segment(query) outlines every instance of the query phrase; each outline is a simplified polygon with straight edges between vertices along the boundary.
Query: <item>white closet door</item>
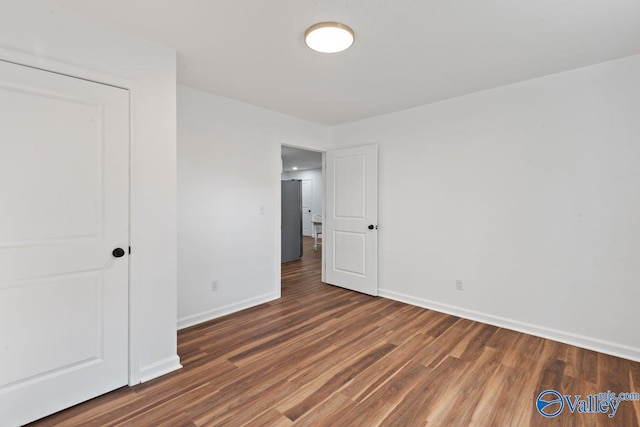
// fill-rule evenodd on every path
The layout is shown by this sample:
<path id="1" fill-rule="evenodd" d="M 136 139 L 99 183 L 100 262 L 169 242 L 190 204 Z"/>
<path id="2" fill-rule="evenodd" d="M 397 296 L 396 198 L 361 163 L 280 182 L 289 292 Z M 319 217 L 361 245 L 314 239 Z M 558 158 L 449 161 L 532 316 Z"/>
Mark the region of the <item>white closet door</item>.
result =
<path id="1" fill-rule="evenodd" d="M 129 91 L 101 84 L 0 61 L 0 412 L 3 425 L 21 425 L 127 384 L 128 378 L 128 295 Z M 124 256 L 115 257 L 112 252 L 117 248 L 124 249 Z"/>

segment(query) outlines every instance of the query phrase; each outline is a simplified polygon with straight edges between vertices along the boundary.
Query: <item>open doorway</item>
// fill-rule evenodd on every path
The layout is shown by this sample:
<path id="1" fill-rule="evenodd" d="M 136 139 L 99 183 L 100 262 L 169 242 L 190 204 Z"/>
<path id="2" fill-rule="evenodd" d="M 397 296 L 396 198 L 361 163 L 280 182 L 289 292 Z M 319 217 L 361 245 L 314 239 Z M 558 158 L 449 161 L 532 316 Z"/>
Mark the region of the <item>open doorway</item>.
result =
<path id="1" fill-rule="evenodd" d="M 322 252 L 323 194 L 323 153 L 282 145 L 281 150 L 282 166 L 281 245 L 282 264 L 281 277 L 282 288 L 286 286 L 286 277 L 291 274 L 304 274 L 320 278 L 322 266 Z"/>

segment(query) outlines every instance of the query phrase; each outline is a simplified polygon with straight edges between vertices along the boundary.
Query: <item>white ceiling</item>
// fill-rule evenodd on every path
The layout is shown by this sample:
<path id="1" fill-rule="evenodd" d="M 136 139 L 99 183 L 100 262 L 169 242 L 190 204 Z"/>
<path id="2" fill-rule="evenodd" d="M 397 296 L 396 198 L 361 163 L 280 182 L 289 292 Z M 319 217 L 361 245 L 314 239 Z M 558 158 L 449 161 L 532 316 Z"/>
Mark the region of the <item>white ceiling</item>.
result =
<path id="1" fill-rule="evenodd" d="M 54 9 L 62 9 L 123 30 L 131 34 L 175 48 L 178 52 L 178 83 L 325 125 L 336 125 L 549 74 L 640 53 L 640 0 L 151 0 L 40 0 Z M 355 30 L 355 44 L 347 51 L 332 55 L 315 53 L 304 46 L 303 33 L 312 24 L 328 20 L 343 22 Z"/>
<path id="2" fill-rule="evenodd" d="M 281 146 L 281 156 L 283 164 L 283 171 L 288 172 L 294 170 L 291 168 L 296 167 L 298 171 L 305 170 L 322 168 L 322 153 L 285 146 Z"/>

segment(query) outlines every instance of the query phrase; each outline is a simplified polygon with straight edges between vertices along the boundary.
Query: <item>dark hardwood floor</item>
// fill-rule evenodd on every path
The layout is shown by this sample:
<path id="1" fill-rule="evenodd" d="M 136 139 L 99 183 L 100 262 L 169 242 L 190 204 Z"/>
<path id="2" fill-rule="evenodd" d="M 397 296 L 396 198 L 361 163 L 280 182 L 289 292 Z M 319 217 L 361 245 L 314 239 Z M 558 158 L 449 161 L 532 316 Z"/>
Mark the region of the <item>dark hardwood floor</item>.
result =
<path id="1" fill-rule="evenodd" d="M 611 420 L 606 414 L 571 414 L 567 406 L 557 418 L 547 419 L 538 413 L 534 403 L 539 393 L 548 389 L 584 396 L 610 390 L 614 392 L 640 392 L 640 364 L 634 362 L 380 298 L 376 298 L 320 283 L 320 254 L 313 251 L 307 238 L 303 260 L 282 265 L 282 299 L 179 331 L 178 342 L 183 369 L 135 387 L 126 387 L 39 421 L 33 426 L 245 426 L 494 426 L 639 426 L 640 402 L 622 402 Z"/>

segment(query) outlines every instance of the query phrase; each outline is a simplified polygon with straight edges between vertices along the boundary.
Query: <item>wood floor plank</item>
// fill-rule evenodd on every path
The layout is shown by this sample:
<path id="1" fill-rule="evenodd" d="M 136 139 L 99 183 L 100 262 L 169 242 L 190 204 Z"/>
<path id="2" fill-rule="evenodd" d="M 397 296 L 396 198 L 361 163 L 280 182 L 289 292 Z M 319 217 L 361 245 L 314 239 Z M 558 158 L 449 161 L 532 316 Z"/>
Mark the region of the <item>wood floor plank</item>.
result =
<path id="1" fill-rule="evenodd" d="M 385 299 L 374 297 L 323 284 L 320 280 L 321 253 L 311 250 L 312 240 L 306 239 L 303 260 L 282 265 L 282 298 L 179 331 L 178 349 L 184 369 L 133 387 L 125 387 L 33 423 L 32 427 L 183 426 L 388 426 L 408 427 L 421 426 L 613 426 L 640 427 L 640 401 L 621 402 L 614 419 L 604 414 L 573 414 L 566 408 L 557 418 L 546 419 L 536 411 L 535 400 L 542 390 L 553 389 L 570 396 L 614 392 L 640 392 L 640 367 L 639 363 Z"/>
<path id="2" fill-rule="evenodd" d="M 351 381 L 345 388 L 341 390 L 341 393 L 356 402 L 360 402 L 366 399 L 395 375 L 408 363 L 415 358 L 421 348 L 433 340 L 433 337 L 427 336 L 420 334 L 416 334 L 405 342 L 396 347 L 396 349 L 383 358 L 378 361 Z"/>
<path id="3" fill-rule="evenodd" d="M 504 411 L 504 408 L 515 407 L 519 399 L 519 394 L 525 387 L 527 376 L 525 372 L 500 364 L 493 375 L 489 379 L 479 401 L 476 405 L 470 421 L 470 425 L 502 426 L 505 425 L 529 425 L 528 417 L 529 411 L 522 411 L 519 413 L 511 413 Z"/>
<path id="4" fill-rule="evenodd" d="M 300 367 L 290 378 L 290 380 L 302 386 L 309 384 L 315 383 L 317 378 L 323 376 L 332 375 L 364 351 L 382 341 L 386 333 L 384 330 L 378 327 L 372 327 L 356 336 L 355 334 L 352 341 L 338 348 L 333 342 L 329 348 L 333 349 L 331 350 L 330 357 L 326 357 L 316 363 Z"/>
<path id="5" fill-rule="evenodd" d="M 427 374 L 423 378 L 416 380 L 413 388 L 402 401 L 397 404 L 381 423 L 381 426 L 392 426 L 397 427 L 425 425 L 429 415 L 433 412 L 435 408 L 446 405 L 446 402 L 442 402 L 444 392 L 450 385 L 458 382 L 460 377 L 467 369 L 468 363 L 454 357 L 448 356 L 434 369 L 429 370 Z M 442 378 L 447 378 L 447 381 L 442 381 Z"/>
<path id="6" fill-rule="evenodd" d="M 248 422 L 243 426 L 258 427 L 286 427 L 290 426 L 294 423 L 287 418 L 277 410 L 270 408 Z"/>
<path id="7" fill-rule="evenodd" d="M 431 374 L 430 370 L 423 365 L 414 361 L 410 361 L 397 369 L 397 373 L 368 396 L 361 402 L 356 405 L 355 410 L 344 409 L 331 415 L 326 421 L 337 420 L 349 426 L 379 425 L 405 397 L 420 380 Z M 329 422 L 325 423 L 320 422 L 320 425 L 330 425 Z"/>
<path id="8" fill-rule="evenodd" d="M 267 388 L 252 388 L 243 392 L 243 398 L 230 401 L 227 405 L 219 407 L 218 411 L 208 411 L 195 420 L 196 425 L 208 427 L 222 425 L 242 425 L 248 422 L 270 408 L 285 397 L 296 391 L 296 386 L 285 379 L 274 384 Z"/>
<path id="9" fill-rule="evenodd" d="M 355 360 L 351 361 L 319 388 L 310 396 L 285 412 L 285 416 L 294 421 L 319 404 L 336 391 L 339 390 L 356 376 L 370 366 L 377 360 L 394 350 L 396 346 L 389 343 L 381 343 L 367 351 Z"/>
<path id="10" fill-rule="evenodd" d="M 462 319 L 453 323 L 450 330 L 447 334 L 440 334 L 421 351 L 421 363 L 432 368 L 434 368 L 446 358 L 452 354 L 460 343 L 468 342 L 472 338 L 474 330 L 479 330 L 479 326 L 473 322 Z"/>
<path id="11" fill-rule="evenodd" d="M 498 368 L 500 359 L 499 352 L 493 349 L 487 347 L 475 362 L 468 365 L 468 369 L 461 376 L 461 381 L 456 384 L 451 384 L 444 392 L 442 397 L 445 402 L 449 402 L 447 406 L 442 405 L 433 413 L 429 415 L 428 419 L 433 425 L 454 426 L 470 425 L 471 419 L 479 402 L 488 381 Z"/>
<path id="12" fill-rule="evenodd" d="M 308 411 L 305 415 L 296 421 L 293 425 L 300 427 L 319 427 L 323 425 L 334 426 L 342 425 L 340 420 L 335 415 L 343 411 L 348 413 L 357 411 L 355 402 L 346 397 L 341 392 L 335 392 L 324 403 L 312 411 Z"/>

